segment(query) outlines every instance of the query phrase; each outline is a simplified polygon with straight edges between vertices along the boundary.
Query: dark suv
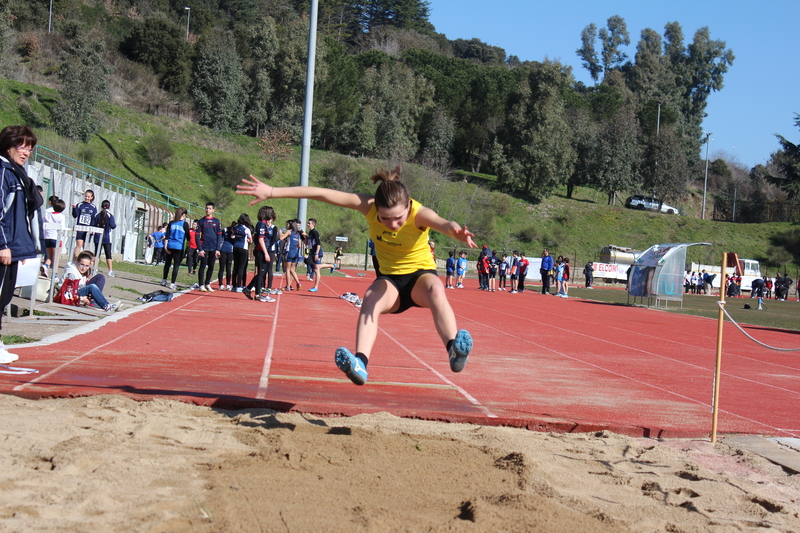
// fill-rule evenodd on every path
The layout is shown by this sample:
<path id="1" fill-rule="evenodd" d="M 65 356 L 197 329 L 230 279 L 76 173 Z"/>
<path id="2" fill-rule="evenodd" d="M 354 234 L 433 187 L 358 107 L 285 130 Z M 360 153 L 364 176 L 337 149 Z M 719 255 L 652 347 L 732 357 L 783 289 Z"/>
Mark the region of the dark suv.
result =
<path id="1" fill-rule="evenodd" d="M 647 210 L 659 212 L 667 214 L 672 214 L 679 215 L 679 210 L 675 207 L 665 204 L 657 198 L 643 195 L 633 195 L 635 196 L 628 197 L 625 202 L 625 207 L 632 209 Z"/>

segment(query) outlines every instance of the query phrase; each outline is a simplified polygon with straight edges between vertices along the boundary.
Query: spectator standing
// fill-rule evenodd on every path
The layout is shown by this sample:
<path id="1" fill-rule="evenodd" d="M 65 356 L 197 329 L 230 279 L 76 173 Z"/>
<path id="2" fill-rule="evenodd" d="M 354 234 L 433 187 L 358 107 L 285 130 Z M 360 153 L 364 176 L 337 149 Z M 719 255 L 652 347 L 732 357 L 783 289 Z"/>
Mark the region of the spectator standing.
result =
<path id="1" fill-rule="evenodd" d="M 72 204 L 72 215 L 76 220 L 76 226 L 91 226 L 97 213 L 97 208 L 93 203 L 95 196 L 93 190 L 87 190 L 84 194 L 84 201 L 78 204 Z M 78 254 L 84 249 L 87 233 L 86 231 L 76 231 L 75 236 L 76 242 L 73 254 L 73 261 L 77 260 Z"/>
<path id="2" fill-rule="evenodd" d="M 269 251 L 274 248 L 278 233 L 276 228 L 272 223 L 276 216 L 273 208 L 269 206 L 262 206 L 258 212 L 258 220 L 254 232 L 254 242 L 255 274 L 252 280 L 243 290 L 245 296 L 249 299 L 257 299 L 262 302 L 276 302 L 270 295 L 273 278 L 271 267 L 271 263 L 274 259 L 274 254 Z M 268 291 L 262 295 L 262 290 L 265 286 L 265 279 L 269 275 Z M 255 289 L 255 296 L 251 295 L 251 289 Z"/>
<path id="3" fill-rule="evenodd" d="M 370 238 L 368 242 L 368 245 L 372 262 L 376 275 L 380 273 L 379 266 L 379 262 L 376 254 L 375 247 L 373 240 Z"/>
<path id="4" fill-rule="evenodd" d="M 198 247 L 199 266 L 197 286 L 201 292 L 214 292 L 210 285 L 213 274 L 215 262 L 219 257 L 223 239 L 223 233 L 220 221 L 214 217 L 215 205 L 213 202 L 208 202 L 205 207 L 206 216 L 199 220 L 197 226 L 196 238 Z"/>
<path id="5" fill-rule="evenodd" d="M 465 274 L 467 269 L 468 263 L 466 258 L 467 254 L 465 251 L 461 251 L 459 255 L 456 266 L 457 280 L 456 288 L 463 288 L 463 282 Z"/>
<path id="6" fill-rule="evenodd" d="M 196 236 L 197 230 L 197 221 L 192 221 L 189 232 L 189 238 L 188 242 L 189 246 L 187 250 L 187 268 L 190 276 L 196 274 L 196 267 L 198 263 L 198 252 Z"/>
<path id="7" fill-rule="evenodd" d="M 46 250 L 46 256 L 42 271 L 45 277 L 49 277 L 49 269 L 55 264 L 55 260 L 60 240 L 62 236 L 59 229 L 44 229 L 44 243 Z M 42 223 L 58 225 L 61 230 L 66 229 L 66 220 L 63 212 L 66 207 L 65 201 L 54 195 L 49 198 L 50 207 L 46 211 Z M 55 282 L 59 280 L 57 271 L 54 275 Z"/>
<path id="8" fill-rule="evenodd" d="M 236 224 L 236 221 L 231 221 L 231 224 L 223 230 L 223 243 L 220 251 L 218 277 L 218 285 L 220 290 L 233 291 L 232 280 L 233 250 L 233 230 Z"/>
<path id="9" fill-rule="evenodd" d="M 446 289 L 455 289 L 454 278 L 456 266 L 456 261 L 454 255 L 454 251 L 450 250 L 448 253 L 449 256 L 446 262 Z"/>
<path id="10" fill-rule="evenodd" d="M 585 279 L 585 289 L 593 289 L 593 273 L 594 271 L 593 264 L 591 261 L 586 264 L 583 272 Z"/>
<path id="11" fill-rule="evenodd" d="M 771 278 L 766 276 L 764 276 L 765 286 L 765 298 L 770 299 L 772 295 L 773 283 Z"/>
<path id="12" fill-rule="evenodd" d="M 519 266 L 519 252 L 515 250 L 512 252 L 512 256 L 509 262 L 509 268 L 511 289 L 510 294 L 517 294 L 517 281 Z"/>
<path id="13" fill-rule="evenodd" d="M 496 254 L 496 250 L 493 250 L 491 254 L 488 258 L 488 276 L 489 292 L 495 292 L 497 287 L 497 275 L 498 267 L 500 260 Z"/>
<path id="14" fill-rule="evenodd" d="M 568 295 L 568 290 L 570 277 L 571 273 L 569 261 L 569 257 L 565 257 L 564 260 L 563 278 L 562 283 L 562 297 L 567 299 Z"/>
<path id="15" fill-rule="evenodd" d="M 37 144 L 37 137 L 28 126 L 7 126 L 0 133 L 0 313 L 6 308 L 13 298 L 19 263 L 39 257 L 42 251 L 41 247 L 42 223 L 40 217 L 40 208 L 44 202 L 33 181 L 26 173 L 24 166 Z M 17 354 L 8 352 L 0 337 L 0 364 L 7 364 L 18 360 Z"/>
<path id="16" fill-rule="evenodd" d="M 521 293 L 525 291 L 525 287 L 524 285 L 529 265 L 529 262 L 525 256 L 524 252 L 520 252 L 518 262 L 518 269 L 517 292 Z"/>
<path id="17" fill-rule="evenodd" d="M 794 281 L 790 277 L 789 279 L 788 273 L 784 272 L 784 276 L 783 276 L 781 285 L 782 291 L 782 297 L 781 299 L 785 301 L 789 298 L 789 290 Z"/>
<path id="18" fill-rule="evenodd" d="M 310 252 L 309 253 L 312 258 L 312 263 L 314 266 L 314 287 L 310 288 L 308 292 L 318 292 L 318 288 L 321 280 L 321 268 L 330 268 L 335 271 L 335 264 L 322 264 L 322 258 L 324 254 L 322 247 L 320 234 L 316 228 L 318 222 L 313 217 L 308 220 L 309 233 L 308 231 L 307 241 Z"/>
<path id="19" fill-rule="evenodd" d="M 507 254 L 503 253 L 500 261 L 498 265 L 499 285 L 498 290 L 505 291 L 507 290 L 506 285 L 507 277 L 507 273 L 509 266 Z"/>
<path id="20" fill-rule="evenodd" d="M 163 261 L 164 251 L 164 239 L 165 235 L 164 231 L 164 226 L 160 225 L 155 232 L 150 235 L 152 239 L 154 251 L 153 256 L 153 263 L 157 266 Z"/>
<path id="21" fill-rule="evenodd" d="M 335 270 L 340 270 L 341 268 L 341 263 L 343 255 L 343 250 L 341 246 L 338 246 L 335 251 L 334 256 L 334 262 L 335 268 L 331 269 L 331 273 Z"/>
<path id="22" fill-rule="evenodd" d="M 243 288 L 247 285 L 246 276 L 247 267 L 249 256 L 249 245 L 253 242 L 252 235 L 252 228 L 249 216 L 243 212 L 238 219 L 233 232 L 234 237 L 233 244 L 233 284 L 235 292 L 243 292 Z"/>
<path id="23" fill-rule="evenodd" d="M 111 278 L 115 276 L 113 269 L 111 231 L 116 228 L 115 220 L 113 215 L 110 211 L 110 204 L 109 200 L 103 200 L 101 204 L 101 211 L 97 213 L 92 225 L 102 229 L 102 233 L 97 233 L 94 235 L 95 249 L 95 257 L 99 259 L 98 251 L 101 246 L 106 259 L 108 270 L 108 274 Z"/>
<path id="24" fill-rule="evenodd" d="M 550 256 L 548 248 L 543 250 L 540 272 L 543 284 L 542 289 L 542 294 L 550 294 L 550 273 L 554 267 L 553 258 Z"/>
<path id="25" fill-rule="evenodd" d="M 175 291 L 178 272 L 183 258 L 190 231 L 186 218 L 187 210 L 182 207 L 178 207 L 175 212 L 173 220 L 167 225 L 165 237 L 165 261 L 161 286 L 166 286 L 169 275 L 170 267 L 173 263 L 174 265 L 169 288 Z"/>

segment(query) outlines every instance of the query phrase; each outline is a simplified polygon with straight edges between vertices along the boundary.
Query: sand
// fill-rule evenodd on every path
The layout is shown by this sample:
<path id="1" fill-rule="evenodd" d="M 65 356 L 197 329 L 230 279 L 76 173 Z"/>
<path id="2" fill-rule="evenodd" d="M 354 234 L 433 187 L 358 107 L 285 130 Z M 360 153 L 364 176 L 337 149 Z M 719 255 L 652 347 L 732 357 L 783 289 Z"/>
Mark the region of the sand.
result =
<path id="1" fill-rule="evenodd" d="M 800 531 L 800 475 L 794 475 L 758 456 L 701 440 L 660 441 L 626 437 L 606 432 L 591 434 L 546 434 L 517 429 L 409 420 L 382 413 L 345 418 L 327 418 L 266 410 L 224 411 L 167 400 L 139 402 L 116 395 L 32 401 L 11 396 L 0 396 L 0 532 L 202 532 L 515 531 L 682 532 L 767 530 Z"/>

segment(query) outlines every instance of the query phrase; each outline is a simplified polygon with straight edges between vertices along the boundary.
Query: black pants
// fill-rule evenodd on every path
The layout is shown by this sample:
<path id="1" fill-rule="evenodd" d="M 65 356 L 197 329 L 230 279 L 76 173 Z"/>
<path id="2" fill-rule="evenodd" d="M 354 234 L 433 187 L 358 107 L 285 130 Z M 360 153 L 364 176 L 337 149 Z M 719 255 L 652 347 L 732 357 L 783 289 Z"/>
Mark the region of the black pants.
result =
<path id="1" fill-rule="evenodd" d="M 177 277 L 179 268 L 183 258 L 184 250 L 180 249 L 176 250 L 170 249 L 166 256 L 162 279 L 168 279 L 169 271 L 172 264 L 174 263 L 174 267 L 171 279 L 171 283 L 175 284 Z"/>
<path id="2" fill-rule="evenodd" d="M 8 265 L 0 265 L 0 283 L 2 287 L 0 290 L 0 321 L 2 318 L 2 314 L 6 307 L 8 306 L 12 299 L 16 281 L 19 262 L 17 261 L 13 261 Z M 2 326 L 0 323 L 0 330 Z"/>
<path id="3" fill-rule="evenodd" d="M 186 255 L 186 263 L 190 274 L 194 272 L 198 263 L 197 249 L 189 248 Z"/>
<path id="4" fill-rule="evenodd" d="M 223 278 L 226 278 L 227 285 L 231 285 L 231 276 L 233 257 L 233 252 L 220 252 L 219 265 L 219 270 L 218 279 L 220 287 L 224 286 L 223 285 Z"/>
<path id="5" fill-rule="evenodd" d="M 240 248 L 234 247 L 233 252 L 233 285 L 236 288 L 246 286 L 246 272 L 248 261 L 248 248 Z"/>
<path id="6" fill-rule="evenodd" d="M 518 273 L 518 278 L 517 291 L 520 292 L 524 292 L 524 285 L 526 277 L 526 273 L 520 273 L 519 275 Z"/>
<path id="7" fill-rule="evenodd" d="M 264 253 L 257 248 L 254 252 L 255 264 L 255 274 L 253 278 L 246 288 L 248 291 L 254 288 L 256 292 L 256 296 L 260 295 L 261 290 L 264 286 L 266 276 L 269 274 L 269 288 L 271 288 L 273 275 L 271 265 L 271 261 L 266 261 Z M 270 254 L 270 258 L 273 259 L 272 254 Z"/>
<path id="8" fill-rule="evenodd" d="M 540 268 L 540 273 L 543 285 L 542 288 L 542 294 L 550 293 L 550 276 L 549 271 Z"/>
<path id="9" fill-rule="evenodd" d="M 198 256 L 199 269 L 198 270 L 198 284 L 202 286 L 205 285 L 209 285 L 213 276 L 214 267 L 216 260 L 216 253 L 213 251 L 204 251 L 204 256 Z M 209 270 L 206 272 L 206 267 Z"/>

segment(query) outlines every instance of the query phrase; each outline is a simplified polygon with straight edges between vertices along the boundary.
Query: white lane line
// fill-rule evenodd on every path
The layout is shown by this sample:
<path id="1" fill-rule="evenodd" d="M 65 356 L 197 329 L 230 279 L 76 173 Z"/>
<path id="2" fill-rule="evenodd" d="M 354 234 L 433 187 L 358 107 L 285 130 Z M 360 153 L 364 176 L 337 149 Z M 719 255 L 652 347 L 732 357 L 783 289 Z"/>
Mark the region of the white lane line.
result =
<path id="1" fill-rule="evenodd" d="M 259 381 L 259 387 L 256 396 L 257 399 L 265 399 L 269 381 L 269 374 L 271 366 L 274 349 L 275 337 L 278 321 L 280 304 L 282 299 L 280 295 L 276 300 L 274 313 L 273 317 L 272 328 L 270 335 L 261 375 Z"/>
<path id="2" fill-rule="evenodd" d="M 679 397 L 689 402 L 708 407 L 711 410 L 711 404 L 703 401 L 692 398 L 664 388 L 603 367 L 597 364 L 589 362 L 573 356 L 568 355 L 552 348 L 534 342 L 530 340 L 487 325 L 466 317 L 459 317 L 466 320 L 524 342 L 571 360 L 576 361 L 604 372 L 663 392 L 670 395 Z M 721 412 L 780 433 L 787 433 L 787 431 L 771 426 L 765 422 L 754 420 L 742 415 L 720 408 L 719 411 Z M 590 338 L 595 338 L 588 335 L 584 335 Z"/>
<path id="3" fill-rule="evenodd" d="M 625 349 L 666 360 L 678 364 L 691 367 L 707 373 L 713 373 L 715 368 L 673 358 L 662 354 L 631 346 L 606 339 L 597 337 L 578 331 L 572 330 L 555 325 L 548 324 L 548 329 L 557 329 L 575 336 L 582 336 L 597 342 L 602 342 L 616 347 Z M 740 375 L 733 374 L 727 371 L 722 371 L 721 375 L 731 378 L 751 383 L 789 393 L 796 395 L 800 394 L 800 390 L 795 390 L 789 389 L 763 381 L 751 379 Z M 540 323 L 525 316 L 519 316 L 503 311 L 495 310 L 495 314 L 502 314 L 519 319 L 539 324 Z M 710 353 L 711 348 L 698 348 Z M 459 315 L 468 320 L 471 319 Z"/>
<path id="4" fill-rule="evenodd" d="M 404 345 L 386 332 L 386 330 L 379 326 L 380 331 L 410 355 L 417 361 L 462 395 L 471 403 L 484 413 L 488 418 L 497 418 L 497 415 L 484 406 L 472 396 L 463 388 L 455 384 L 442 374 L 421 359 Z"/>
<path id="5" fill-rule="evenodd" d="M 165 317 L 202 298 L 198 296 L 193 300 L 188 301 L 182 305 L 157 316 L 150 321 L 111 340 L 101 345 L 95 347 L 87 351 L 79 356 L 32 380 L 26 383 L 17 386 L 12 389 L 14 391 L 19 391 L 24 389 L 31 385 L 51 376 L 66 367 L 103 348 L 120 340 L 125 337 L 134 333 L 158 321 L 160 321 Z"/>

